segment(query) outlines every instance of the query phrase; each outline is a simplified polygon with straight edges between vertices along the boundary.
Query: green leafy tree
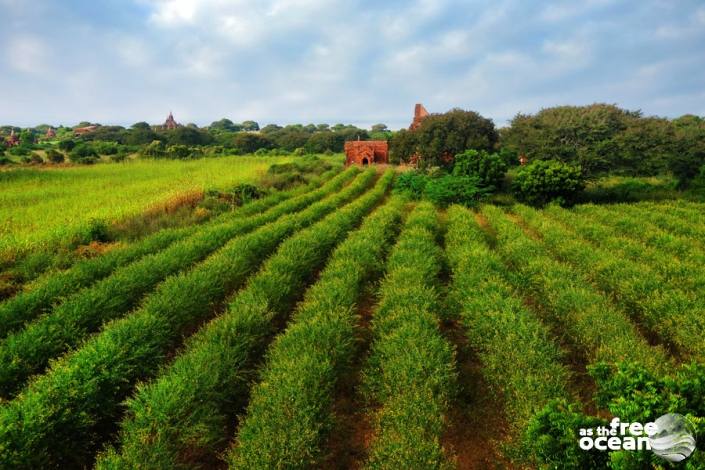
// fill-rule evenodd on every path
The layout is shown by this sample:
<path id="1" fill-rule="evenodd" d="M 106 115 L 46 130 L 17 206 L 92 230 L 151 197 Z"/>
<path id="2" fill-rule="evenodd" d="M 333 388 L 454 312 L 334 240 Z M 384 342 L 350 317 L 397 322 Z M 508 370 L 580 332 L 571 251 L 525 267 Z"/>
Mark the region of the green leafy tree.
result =
<path id="1" fill-rule="evenodd" d="M 497 143 L 499 138 L 493 122 L 473 111 L 466 111 L 459 109 L 454 109 L 444 114 L 432 114 L 423 120 L 418 130 L 408 132 L 414 137 L 410 138 L 406 132 L 398 132 L 392 139 L 395 160 L 406 162 L 416 153 L 421 157 L 420 165 L 424 167 L 441 166 L 451 166 L 453 156 L 470 149 L 492 151 Z M 394 141 L 398 139 L 402 140 L 401 145 Z"/>
<path id="2" fill-rule="evenodd" d="M 78 163 L 91 164 L 97 162 L 98 158 L 98 154 L 94 148 L 90 143 L 79 143 L 70 151 L 69 155 L 69 159 L 74 163 Z"/>
<path id="3" fill-rule="evenodd" d="M 500 155 L 495 153 L 491 154 L 483 150 L 479 150 L 470 149 L 455 156 L 452 174 L 455 176 L 470 176 L 479 178 L 480 185 L 486 188 L 493 190 L 500 188 L 502 186 L 505 174 L 507 170 L 507 165 Z"/>
<path id="4" fill-rule="evenodd" d="M 273 144 L 271 140 L 265 136 L 260 134 L 246 133 L 237 133 L 233 140 L 233 146 L 241 152 L 244 153 L 254 153 L 260 149 L 269 149 L 273 148 Z"/>
<path id="5" fill-rule="evenodd" d="M 556 160 L 537 160 L 520 169 L 513 182 L 513 190 L 518 198 L 530 204 L 541 205 L 555 200 L 561 203 L 565 203 L 573 201 L 577 195 L 586 186 L 581 167 L 566 164 Z"/>
<path id="6" fill-rule="evenodd" d="M 257 122 L 250 120 L 246 121 L 243 121 L 241 125 L 243 130 L 246 131 L 259 131 L 260 129 L 259 125 Z"/>
<path id="7" fill-rule="evenodd" d="M 203 145 L 207 145 L 213 142 L 212 136 L 206 132 L 195 128 L 183 126 L 166 132 L 167 143 L 170 145 L 184 145 L 188 146 Z"/>
<path id="8" fill-rule="evenodd" d="M 485 197 L 488 195 L 489 191 L 481 185 L 480 179 L 475 176 L 462 176 L 447 175 L 436 178 L 430 178 L 427 182 L 424 189 L 424 197 L 440 207 L 446 207 L 452 204 L 459 204 L 467 206 L 474 206 Z"/>

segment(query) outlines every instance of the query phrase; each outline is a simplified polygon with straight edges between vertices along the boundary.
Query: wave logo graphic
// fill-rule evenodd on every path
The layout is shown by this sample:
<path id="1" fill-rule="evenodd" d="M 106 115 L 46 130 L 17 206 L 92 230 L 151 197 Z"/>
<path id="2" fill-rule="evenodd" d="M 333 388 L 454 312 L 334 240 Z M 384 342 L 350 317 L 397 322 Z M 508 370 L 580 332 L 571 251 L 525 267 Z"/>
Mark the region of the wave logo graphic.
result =
<path id="1" fill-rule="evenodd" d="M 671 462 L 679 462 L 684 460 L 690 456 L 694 451 L 696 446 L 694 426 L 682 415 L 673 413 L 669 413 L 658 418 L 655 422 L 657 428 L 657 432 L 649 437 L 651 449 L 655 454 L 664 459 Z"/>

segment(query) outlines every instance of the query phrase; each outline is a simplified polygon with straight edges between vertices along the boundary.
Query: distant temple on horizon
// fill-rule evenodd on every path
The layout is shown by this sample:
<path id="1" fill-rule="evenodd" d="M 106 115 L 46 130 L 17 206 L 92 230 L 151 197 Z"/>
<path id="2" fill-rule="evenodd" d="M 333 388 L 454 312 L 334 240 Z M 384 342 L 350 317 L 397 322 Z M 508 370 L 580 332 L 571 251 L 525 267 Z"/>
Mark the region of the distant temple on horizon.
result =
<path id="1" fill-rule="evenodd" d="M 180 126 L 179 125 L 175 120 L 171 111 L 170 112 L 163 126 L 166 129 L 175 129 Z"/>

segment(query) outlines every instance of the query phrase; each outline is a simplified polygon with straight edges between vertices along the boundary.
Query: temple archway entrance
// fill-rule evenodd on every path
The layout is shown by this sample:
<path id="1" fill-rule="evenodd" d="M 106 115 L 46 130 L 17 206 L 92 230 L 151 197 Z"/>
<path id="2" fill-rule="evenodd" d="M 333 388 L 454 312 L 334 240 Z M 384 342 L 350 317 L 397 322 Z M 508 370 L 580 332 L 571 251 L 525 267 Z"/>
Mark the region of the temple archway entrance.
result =
<path id="1" fill-rule="evenodd" d="M 363 166 L 367 166 L 369 163 L 368 157 L 367 159 L 366 157 L 362 159 L 362 164 Z"/>

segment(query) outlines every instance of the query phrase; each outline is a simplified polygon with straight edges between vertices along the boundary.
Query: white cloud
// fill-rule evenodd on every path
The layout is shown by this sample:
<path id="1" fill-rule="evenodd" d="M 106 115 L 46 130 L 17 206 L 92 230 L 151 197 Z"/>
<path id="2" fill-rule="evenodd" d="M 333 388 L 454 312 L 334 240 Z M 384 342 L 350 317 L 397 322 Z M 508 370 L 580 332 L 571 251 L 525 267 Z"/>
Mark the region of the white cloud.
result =
<path id="1" fill-rule="evenodd" d="M 45 43 L 40 38 L 33 36 L 26 35 L 16 37 L 10 40 L 6 47 L 6 63 L 16 70 L 23 73 L 35 75 L 44 73 L 47 69 L 48 49 Z"/>

